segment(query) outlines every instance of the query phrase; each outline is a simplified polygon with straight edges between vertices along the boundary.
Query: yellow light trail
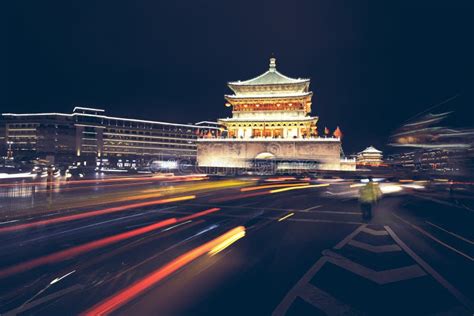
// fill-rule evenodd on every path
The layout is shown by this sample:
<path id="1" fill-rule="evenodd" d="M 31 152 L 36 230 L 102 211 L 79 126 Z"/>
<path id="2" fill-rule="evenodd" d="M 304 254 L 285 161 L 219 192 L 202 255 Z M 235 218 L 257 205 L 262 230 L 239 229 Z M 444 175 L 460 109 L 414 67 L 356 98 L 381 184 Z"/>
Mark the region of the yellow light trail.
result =
<path id="1" fill-rule="evenodd" d="M 305 182 L 307 183 L 303 183 L 285 184 L 279 184 L 265 185 L 249 187 L 241 188 L 240 191 L 243 192 L 251 191 L 269 188 L 284 187 L 302 186 L 309 185 L 309 183 Z"/>
<path id="2" fill-rule="evenodd" d="M 279 219 L 277 220 L 280 222 L 294 215 L 295 213 L 292 212 L 292 213 L 287 214 L 286 216 L 282 217 Z"/>
<path id="3" fill-rule="evenodd" d="M 330 185 L 331 184 L 317 184 L 315 185 L 308 185 L 304 186 L 288 187 L 279 189 L 271 190 L 270 189 L 270 193 L 278 193 L 293 190 L 303 189 L 319 187 L 326 187 Z"/>
<path id="4" fill-rule="evenodd" d="M 240 227 L 237 227 L 239 231 L 227 239 L 210 250 L 209 253 L 212 256 L 220 252 L 225 249 L 238 240 L 244 237 L 245 235 L 245 228 L 242 226 L 238 226 Z"/>

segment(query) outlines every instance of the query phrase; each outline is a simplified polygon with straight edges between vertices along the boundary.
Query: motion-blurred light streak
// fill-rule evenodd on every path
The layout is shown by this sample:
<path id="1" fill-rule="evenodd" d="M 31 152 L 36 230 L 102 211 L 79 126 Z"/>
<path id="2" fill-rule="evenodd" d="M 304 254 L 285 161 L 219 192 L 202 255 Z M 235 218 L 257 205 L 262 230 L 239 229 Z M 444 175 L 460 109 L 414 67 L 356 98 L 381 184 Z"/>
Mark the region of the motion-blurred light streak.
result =
<path id="1" fill-rule="evenodd" d="M 0 270 L 0 278 L 8 277 L 8 276 L 35 268 L 42 265 L 52 263 L 69 259 L 90 251 L 116 243 L 134 237 L 156 230 L 160 228 L 179 223 L 185 222 L 190 220 L 190 216 L 187 216 L 179 218 L 172 218 L 165 220 L 146 226 L 105 238 L 90 242 L 54 253 L 24 262 L 18 264 L 14 266 L 9 267 Z M 193 218 L 206 215 L 219 210 L 219 208 L 214 208 L 193 214 Z"/>
<path id="2" fill-rule="evenodd" d="M 181 218 L 180 221 L 185 221 L 189 220 L 202 216 L 219 211 L 221 209 L 219 208 L 213 208 L 193 214 L 186 216 Z"/>
<path id="3" fill-rule="evenodd" d="M 11 226 L 4 227 L 0 228 L 0 233 L 10 232 L 20 230 L 42 226 L 46 225 L 60 223 L 80 219 L 101 215 L 107 214 L 115 212 L 123 211 L 135 208 L 163 204 L 182 201 L 193 199 L 197 196 L 194 195 L 187 196 L 183 196 L 152 201 L 130 204 L 114 207 L 93 211 L 59 217 L 51 219 L 44 220 L 28 223 Z"/>
<path id="4" fill-rule="evenodd" d="M 212 203 L 217 203 L 222 202 L 248 198 L 258 196 L 265 195 L 270 193 L 270 191 L 262 191 L 260 192 L 255 192 L 246 194 L 242 194 L 236 195 L 234 194 L 213 199 L 212 199 L 208 201 Z"/>
<path id="5" fill-rule="evenodd" d="M 239 226 L 224 234 L 196 248 L 183 254 L 157 270 L 149 274 L 140 280 L 128 287 L 100 302 L 82 314 L 87 316 L 98 315 L 106 315 L 111 313 L 140 295 L 153 286 L 176 271 L 209 252 L 216 247 L 236 238 L 236 236 L 242 236 L 243 232 L 245 235 L 245 227 Z"/>
<path id="6" fill-rule="evenodd" d="M 240 191 L 243 192 L 253 191 L 258 190 L 270 188 L 285 187 L 302 186 L 309 185 L 309 183 L 298 183 L 290 184 L 286 183 L 288 184 L 280 184 L 264 185 L 249 187 L 241 188 Z"/>
<path id="7" fill-rule="evenodd" d="M 319 184 L 302 186 L 292 187 L 281 188 L 281 189 L 270 190 L 270 193 L 278 193 L 293 190 L 305 189 L 310 188 L 322 187 L 326 187 L 330 185 L 330 184 L 325 183 L 327 184 Z"/>
<path id="8" fill-rule="evenodd" d="M 0 278 L 4 278 L 14 274 L 26 271 L 35 268 L 39 266 L 69 259 L 92 250 L 110 245 L 151 231 L 170 225 L 177 223 L 177 218 L 171 218 L 157 223 L 109 237 L 104 238 L 73 247 L 48 255 L 20 263 L 10 267 L 0 270 Z"/>
<path id="9" fill-rule="evenodd" d="M 242 230 L 221 243 L 210 250 L 209 253 L 212 257 L 213 256 L 227 248 L 238 240 L 244 237 L 245 235 L 245 230 Z"/>

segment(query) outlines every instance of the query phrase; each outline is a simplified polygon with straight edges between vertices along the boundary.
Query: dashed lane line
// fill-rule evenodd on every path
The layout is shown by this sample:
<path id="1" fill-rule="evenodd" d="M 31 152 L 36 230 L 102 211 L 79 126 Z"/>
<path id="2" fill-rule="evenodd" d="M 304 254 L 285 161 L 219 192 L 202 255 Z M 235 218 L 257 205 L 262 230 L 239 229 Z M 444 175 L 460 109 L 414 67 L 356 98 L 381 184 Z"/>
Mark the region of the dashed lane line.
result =
<path id="1" fill-rule="evenodd" d="M 397 236 L 392 229 L 388 226 L 384 226 L 384 227 L 396 243 L 419 265 L 428 273 L 440 284 L 445 288 L 455 297 L 467 308 L 474 314 L 474 303 L 466 297 L 456 288 L 445 279 L 435 270 L 427 263 L 422 259 Z"/>
<path id="2" fill-rule="evenodd" d="M 297 222 L 320 223 L 330 223 L 334 224 L 355 225 L 360 225 L 366 223 L 355 221 L 332 220 L 320 219 L 314 219 L 294 218 L 288 218 L 287 221 L 292 222 Z M 226 217 L 231 218 L 250 219 L 255 217 L 243 215 L 237 215 L 221 213 L 214 213 L 208 216 L 213 217 Z M 271 220 L 278 220 L 280 217 L 266 216 L 259 216 L 259 218 Z M 168 212 L 174 214 L 181 214 L 188 215 L 193 213 L 187 212 L 178 211 Z"/>
<path id="3" fill-rule="evenodd" d="M 468 239 L 455 233 L 441 227 L 431 222 L 427 221 L 424 221 L 428 224 L 455 237 L 459 239 L 472 245 L 474 245 L 474 241 Z"/>
<path id="4" fill-rule="evenodd" d="M 433 240 L 441 245 L 458 254 L 462 256 L 471 261 L 474 261 L 474 258 L 463 252 L 446 243 L 435 237 L 431 234 L 418 226 L 413 224 L 402 218 L 394 213 L 392 213 L 393 215 L 394 216 L 403 222 L 419 232 Z"/>
<path id="5" fill-rule="evenodd" d="M 308 212 L 308 211 L 322 207 L 324 205 L 318 205 L 311 207 L 301 210 L 303 212 Z"/>

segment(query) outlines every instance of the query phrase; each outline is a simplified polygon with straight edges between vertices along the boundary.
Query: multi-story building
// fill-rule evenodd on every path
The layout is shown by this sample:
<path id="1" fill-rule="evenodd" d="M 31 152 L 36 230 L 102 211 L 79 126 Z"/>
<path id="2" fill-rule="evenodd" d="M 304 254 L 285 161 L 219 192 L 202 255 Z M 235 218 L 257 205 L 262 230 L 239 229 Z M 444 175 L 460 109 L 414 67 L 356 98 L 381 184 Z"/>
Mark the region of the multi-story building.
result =
<path id="1" fill-rule="evenodd" d="M 355 161 L 350 162 L 346 160 L 341 161 L 341 140 L 337 137 L 317 137 L 317 125 L 318 117 L 310 116 L 311 110 L 311 98 L 313 94 L 309 89 L 310 79 L 290 78 L 277 71 L 275 58 L 271 58 L 268 71 L 250 80 L 229 82 L 228 86 L 234 93 L 226 96 L 226 106 L 232 108 L 232 117 L 217 120 L 226 128 L 221 135 L 211 135 L 198 139 L 198 165 L 205 167 L 241 168 L 251 168 L 255 160 L 280 161 L 282 166 L 288 166 L 293 161 L 313 161 L 317 169 L 328 169 L 332 170 L 349 169 L 355 169 Z"/>
<path id="2" fill-rule="evenodd" d="M 46 158 L 53 159 L 57 162 L 88 161 L 93 160 L 119 162 L 123 164 L 125 160 L 133 160 L 136 165 L 145 164 L 154 159 L 184 159 L 193 163 L 196 158 L 196 142 L 199 132 L 216 131 L 219 127 L 211 122 L 206 122 L 199 124 L 181 124 L 107 116 L 103 109 L 80 107 L 75 107 L 72 114 L 60 113 L 39 113 L 25 114 L 3 113 L 0 126 L 1 140 L 3 144 L 2 151 L 10 150 L 14 156 L 23 159 Z"/>

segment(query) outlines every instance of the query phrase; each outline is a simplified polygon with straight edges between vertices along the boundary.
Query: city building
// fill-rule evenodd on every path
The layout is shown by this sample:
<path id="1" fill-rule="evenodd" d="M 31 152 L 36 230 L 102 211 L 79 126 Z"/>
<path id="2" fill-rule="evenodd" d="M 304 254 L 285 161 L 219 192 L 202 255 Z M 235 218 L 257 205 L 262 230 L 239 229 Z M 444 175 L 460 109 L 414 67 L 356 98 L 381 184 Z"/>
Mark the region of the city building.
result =
<path id="1" fill-rule="evenodd" d="M 19 159 L 31 159 L 42 158 L 58 163 L 78 162 L 109 165 L 121 167 L 140 166 L 147 165 L 153 160 L 186 160 L 193 164 L 196 159 L 196 140 L 199 133 L 206 133 L 210 131 L 218 131 L 220 127 L 214 122 L 200 122 L 200 124 L 182 124 L 106 116 L 104 110 L 84 107 L 75 107 L 71 114 L 63 113 L 38 113 L 24 114 L 4 113 L 1 118 L 0 125 L 2 148 L 2 155 L 8 154 Z"/>
<path id="2" fill-rule="evenodd" d="M 358 165 L 369 166 L 380 166 L 383 162 L 383 156 L 382 151 L 378 150 L 374 147 L 370 146 L 365 149 L 357 154 L 357 163 Z"/>
<path id="3" fill-rule="evenodd" d="M 451 112 L 443 113 L 428 113 L 411 120 L 400 127 L 390 136 L 390 144 L 394 149 L 395 153 L 388 157 L 387 161 L 392 167 L 397 168 L 410 169 L 419 171 L 452 174 L 471 174 L 474 169 L 474 130 L 467 128 L 449 128 L 442 124 L 449 116 Z"/>
<path id="4" fill-rule="evenodd" d="M 268 71 L 250 80 L 229 82 L 228 86 L 234 94 L 225 95 L 226 106 L 232 109 L 232 117 L 219 119 L 218 123 L 224 127 L 223 132 L 215 135 L 210 134 L 198 139 L 198 165 L 204 167 L 241 168 L 252 168 L 256 162 L 275 162 L 278 168 L 291 168 L 296 165 L 301 166 L 301 161 L 305 161 L 304 165 L 309 168 L 330 170 L 355 169 L 355 161 L 345 159 L 341 161 L 341 140 L 337 137 L 319 137 L 317 130 L 318 117 L 310 116 L 312 104 L 311 100 L 313 93 L 309 89 L 310 79 L 290 78 L 280 73 L 276 67 L 276 59 L 271 57 Z"/>

